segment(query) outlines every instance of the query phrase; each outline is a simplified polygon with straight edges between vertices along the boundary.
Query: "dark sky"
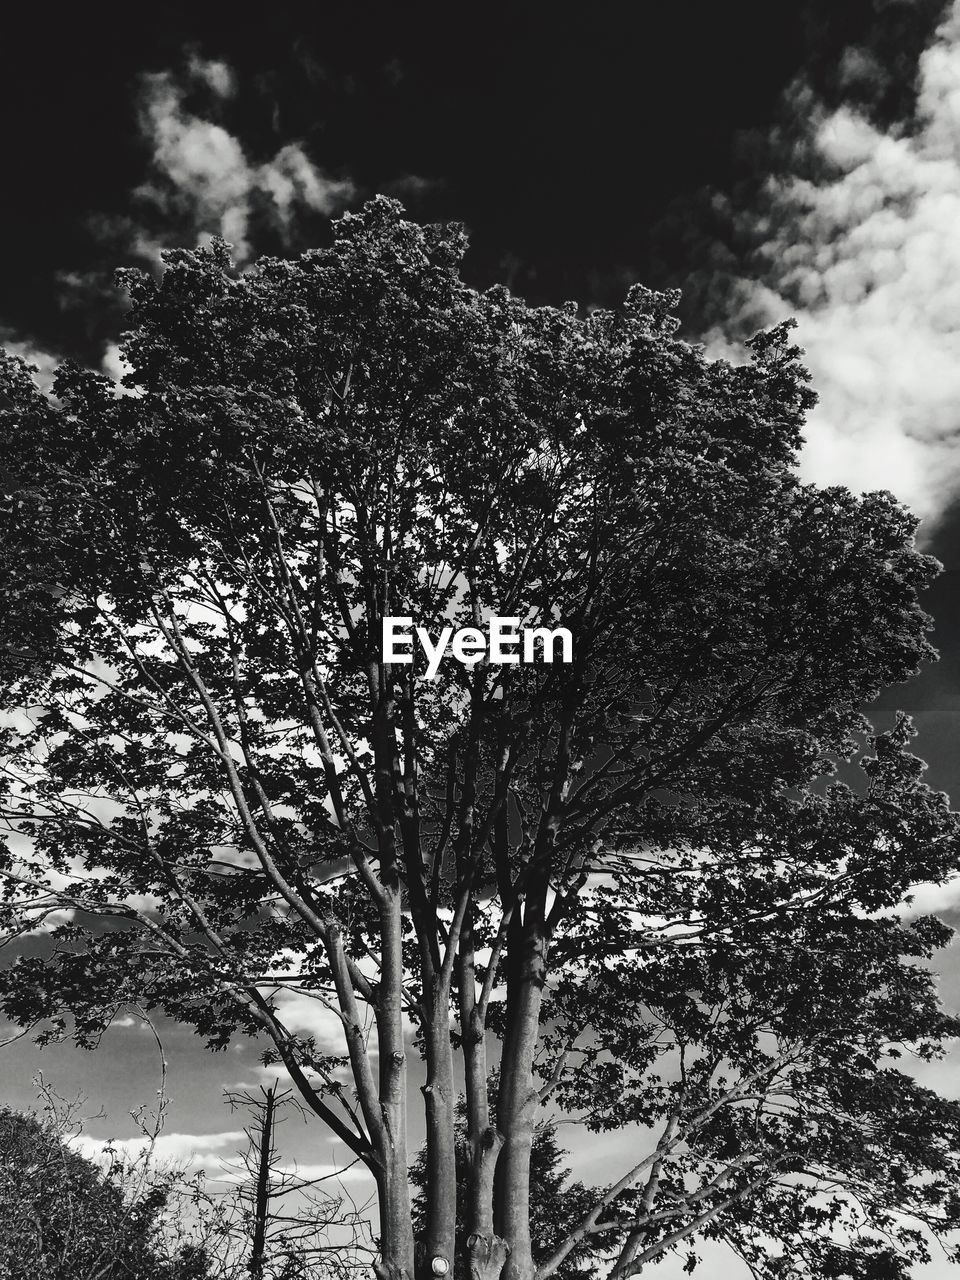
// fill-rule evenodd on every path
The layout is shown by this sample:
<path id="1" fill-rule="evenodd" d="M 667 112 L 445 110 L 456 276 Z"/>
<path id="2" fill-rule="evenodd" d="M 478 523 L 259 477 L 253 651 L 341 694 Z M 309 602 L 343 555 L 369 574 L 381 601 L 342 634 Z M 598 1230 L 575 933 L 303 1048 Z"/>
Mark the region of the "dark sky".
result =
<path id="1" fill-rule="evenodd" d="M 869 52 L 869 73 L 842 87 L 884 120 L 909 117 L 917 58 L 944 7 L 940 0 L 833 0 L 649 3 L 301 3 L 276 0 L 267 4 L 77 5 L 55 13 L 41 5 L 23 5 L 5 13 L 0 72 L 5 138 L 0 320 L 49 343 L 79 343 L 102 323 L 64 309 L 53 275 L 105 266 L 112 248 L 90 233 L 90 219 L 129 214 L 132 190 L 144 179 L 148 156 L 134 106 L 140 74 L 175 68 L 189 49 L 204 58 L 222 59 L 235 70 L 239 86 L 225 121 L 254 157 L 267 155 L 288 139 L 298 139 L 327 172 L 352 179 L 362 192 L 396 189 L 420 216 L 464 219 L 474 234 L 469 270 L 478 284 L 505 278 L 532 300 L 614 300 L 632 278 L 654 284 L 683 279 L 692 269 L 690 246 L 706 188 L 732 189 L 757 179 L 756 143 L 783 114 L 782 95 L 789 82 L 806 75 L 828 101 L 838 93 L 838 65 L 850 47 Z M 323 235 L 308 219 L 303 239 Z"/>

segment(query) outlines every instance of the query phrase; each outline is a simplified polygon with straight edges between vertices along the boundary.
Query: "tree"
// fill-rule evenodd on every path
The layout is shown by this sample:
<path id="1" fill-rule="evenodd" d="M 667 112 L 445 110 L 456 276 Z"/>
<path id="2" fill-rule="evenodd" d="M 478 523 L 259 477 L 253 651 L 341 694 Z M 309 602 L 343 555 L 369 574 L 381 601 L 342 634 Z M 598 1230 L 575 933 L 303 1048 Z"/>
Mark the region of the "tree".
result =
<path id="1" fill-rule="evenodd" d="M 253 1280 L 305 1280 L 321 1276 L 345 1277 L 368 1271 L 372 1248 L 362 1208 L 346 1207 L 343 1197 L 324 1185 L 338 1181 L 334 1173 L 308 1179 L 280 1159 L 276 1141 L 277 1129 L 289 1118 L 290 1109 L 303 1113 L 292 1091 L 280 1091 L 276 1083 L 255 1093 L 246 1089 L 227 1091 L 229 1106 L 253 1112 L 252 1122 L 245 1130 L 249 1143 L 237 1162 L 224 1161 L 225 1171 L 239 1178 L 232 1194 L 205 1197 L 200 1216 L 217 1221 L 224 1248 L 218 1255 L 218 1275 L 242 1271 Z"/>
<path id="2" fill-rule="evenodd" d="M 121 1143 L 106 1142 L 96 1160 L 86 1158 L 76 1143 L 83 1131 L 82 1096 L 68 1101 L 38 1077 L 42 1107 L 37 1113 L 0 1108 L 0 1274 L 13 1280 L 32 1275 L 59 1280 L 242 1280 L 314 1280 L 354 1276 L 367 1269 L 372 1250 L 363 1210 L 329 1189 L 335 1175 L 306 1178 L 280 1160 L 275 1136 L 294 1103 L 291 1095 L 272 1086 L 258 1096 L 246 1090 L 228 1092 L 229 1105 L 253 1112 L 247 1146 L 234 1161 L 222 1160 L 226 1186 L 201 1172 L 189 1174 L 183 1165 L 158 1160 L 155 1152 L 166 1109 L 163 1099 L 154 1113 L 142 1107 L 130 1113 L 145 1139 L 129 1153 Z"/>
<path id="3" fill-rule="evenodd" d="M 47 399 L 15 359 L 4 364 L 2 427 L 12 482 L 4 534 L 4 917 L 11 934 L 70 912 L 1 976 L 0 1000 L 14 1022 L 91 1046 L 125 1000 L 166 1010 L 220 1049 L 236 1034 L 264 1036 L 306 1104 L 370 1170 L 379 1188 L 380 1280 L 439 1274 L 455 1257 L 458 1184 L 454 1060 L 460 1058 L 466 1096 L 466 1272 L 475 1280 L 545 1280 L 585 1242 L 614 1258 L 618 1277 L 708 1234 L 726 1240 L 763 1276 L 897 1274 L 956 1221 L 957 1110 L 898 1071 L 892 1053 L 936 1054 L 957 1026 L 940 1010 L 925 961 L 948 935 L 936 921 L 901 924 L 891 913 L 913 882 L 944 879 L 957 868 L 957 821 L 906 750 L 909 725 L 869 738 L 861 706 L 931 655 L 917 598 L 936 566 L 913 547 L 914 520 L 890 495 L 802 485 L 794 471 L 801 426 L 813 398 L 787 325 L 754 337 L 745 366 L 713 361 L 675 336 L 674 298 L 635 287 L 617 312 L 528 307 L 501 287 L 478 293 L 461 282 L 462 230 L 409 223 L 396 203 L 380 198 L 335 223 L 332 246 L 234 273 L 225 245 L 167 254 L 162 280 L 125 273 L 132 306 L 123 352 L 131 368 L 121 395 L 106 378 L 66 364 Z M 538 1120 L 551 1103 L 603 1133 L 627 1129 L 650 1149 L 616 1175 L 549 1260 L 534 1264 L 529 1170 Z M 410 663 L 384 659 L 383 619 L 406 616 L 431 636 L 501 618 L 573 636 L 571 662 L 496 663 L 463 649 L 430 673 L 419 647 Z M 427 1143 L 424 1228 L 414 1241 L 405 1119 L 419 1059 Z M 295 1034 L 283 1020 L 284 990 L 313 998 L 340 1042 Z M 500 1068 L 494 1126 L 486 1090 L 489 1065 Z M 858 787 L 825 784 L 841 759 Z"/>
<path id="4" fill-rule="evenodd" d="M 124 1181 L 122 1165 L 114 1161 L 101 1169 L 65 1143 L 52 1114 L 41 1116 L 0 1107 L 0 1273 L 14 1280 L 28 1276 L 44 1280 L 202 1280 L 210 1275 L 203 1249 L 189 1242 L 174 1250 L 168 1249 L 162 1233 L 170 1185 L 161 1178 L 138 1188 L 135 1195 Z"/>

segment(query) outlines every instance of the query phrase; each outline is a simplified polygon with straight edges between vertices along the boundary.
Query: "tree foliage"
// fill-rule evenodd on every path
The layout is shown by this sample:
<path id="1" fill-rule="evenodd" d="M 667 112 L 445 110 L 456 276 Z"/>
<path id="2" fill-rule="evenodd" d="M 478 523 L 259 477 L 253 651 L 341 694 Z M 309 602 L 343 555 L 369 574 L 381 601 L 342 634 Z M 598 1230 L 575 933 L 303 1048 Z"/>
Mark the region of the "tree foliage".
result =
<path id="1" fill-rule="evenodd" d="M 939 1008 L 926 961 L 949 935 L 937 921 L 901 922 L 894 910 L 913 882 L 943 880 L 957 869 L 957 822 L 907 749 L 909 722 L 872 737 L 860 708 L 931 655 L 917 596 L 936 569 L 913 545 L 914 519 L 888 495 L 801 484 L 794 463 L 811 391 L 785 324 L 753 339 L 747 364 L 713 361 L 675 335 L 674 298 L 634 287 L 618 311 L 530 308 L 501 287 L 478 293 L 461 282 L 462 230 L 409 223 L 395 202 L 379 199 L 335 224 L 332 246 L 234 273 L 224 244 L 167 254 L 162 280 L 128 272 L 127 387 L 67 364 L 47 399 L 16 360 L 4 363 L 2 421 L 12 482 L 4 525 L 3 911 L 10 933 L 50 928 L 0 979 L 6 1016 L 91 1046 L 125 1000 L 165 1010 L 220 1049 L 236 1034 L 263 1036 L 308 1104 L 378 1181 L 383 1277 L 423 1276 L 456 1253 L 457 1194 L 466 1198 L 465 1270 L 475 1280 L 544 1280 L 587 1244 L 625 1276 L 663 1253 L 715 1235 L 768 1277 L 897 1275 L 957 1220 L 958 1109 L 913 1083 L 896 1055 L 934 1056 L 958 1026 Z M 533 1259 L 530 1165 L 538 1120 L 549 1104 L 629 1143 L 611 1141 L 611 1180 L 548 1259 Z M 438 674 L 382 660 L 382 618 L 409 615 L 433 635 L 498 615 L 572 630 L 571 664 L 442 664 Z M 405 1117 L 416 1078 L 423 1079 L 427 1182 L 422 1230 L 413 1240 Z M 285 1025 L 283 991 L 312 996 L 325 1030 L 309 1037 Z M 457 1160 L 455 1056 L 466 1084 L 466 1159 Z M 485 1087 L 492 1064 L 500 1067 L 494 1125 Z M 830 781 L 840 759 L 857 786 Z"/>
<path id="2" fill-rule="evenodd" d="M 169 1186 L 162 1178 L 133 1190 L 124 1182 L 121 1165 L 113 1161 L 102 1169 L 68 1145 L 49 1117 L 2 1108 L 0 1112 L 0 1274 L 13 1280 L 32 1276 L 38 1280 L 205 1280 L 210 1274 L 203 1249 L 191 1243 L 170 1250 L 163 1232 Z"/>

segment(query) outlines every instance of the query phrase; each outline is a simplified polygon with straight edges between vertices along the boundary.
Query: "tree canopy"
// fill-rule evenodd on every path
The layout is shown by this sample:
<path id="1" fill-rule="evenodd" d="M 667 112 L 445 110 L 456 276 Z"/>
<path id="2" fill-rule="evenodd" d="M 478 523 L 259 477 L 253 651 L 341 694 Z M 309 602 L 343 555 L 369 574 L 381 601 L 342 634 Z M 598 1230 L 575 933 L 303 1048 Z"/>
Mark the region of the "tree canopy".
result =
<path id="1" fill-rule="evenodd" d="M 126 1000 L 166 1011 L 220 1049 L 239 1033 L 263 1037 L 308 1105 L 377 1179 L 382 1280 L 437 1274 L 454 1262 L 458 1195 L 468 1222 L 461 1263 L 473 1280 L 545 1280 L 586 1243 L 625 1277 L 666 1252 L 715 1236 L 766 1277 L 898 1275 L 957 1222 L 958 1108 L 913 1082 L 896 1055 L 934 1056 L 960 1028 L 939 1006 L 927 961 L 950 934 L 936 920 L 901 921 L 895 910 L 912 883 L 943 880 L 957 870 L 957 820 L 908 751 L 909 721 L 873 735 L 861 708 L 932 655 L 917 597 L 937 567 L 914 546 L 915 519 L 889 495 L 802 484 L 795 462 L 812 393 L 787 324 L 753 338 L 746 364 L 713 360 L 675 335 L 674 297 L 634 287 L 617 311 L 532 308 L 500 286 L 480 293 L 462 283 L 463 229 L 417 225 L 382 197 L 336 222 L 331 246 L 235 272 L 225 244 L 167 254 L 161 279 L 127 271 L 126 387 L 67 363 L 45 397 L 14 358 L 1 366 L 8 481 L 3 533 L 2 919 L 11 933 L 47 930 L 0 978 L 2 1008 L 13 1021 L 92 1046 Z M 538 1121 L 556 1106 L 611 1142 L 611 1178 L 547 1260 L 533 1257 L 529 1168 Z M 572 633 L 572 662 L 445 661 L 428 680 L 422 652 L 409 664 L 383 661 L 382 623 L 407 616 L 432 635 L 501 618 Z M 425 1209 L 414 1239 L 406 1121 L 420 1082 L 427 1140 Z M 284 1024 L 283 991 L 311 995 L 332 1034 L 307 1037 Z M 457 1160 L 456 1097 L 461 1076 L 466 1096 L 466 1159 Z M 489 1067 L 500 1069 L 494 1123 L 486 1094 Z"/>

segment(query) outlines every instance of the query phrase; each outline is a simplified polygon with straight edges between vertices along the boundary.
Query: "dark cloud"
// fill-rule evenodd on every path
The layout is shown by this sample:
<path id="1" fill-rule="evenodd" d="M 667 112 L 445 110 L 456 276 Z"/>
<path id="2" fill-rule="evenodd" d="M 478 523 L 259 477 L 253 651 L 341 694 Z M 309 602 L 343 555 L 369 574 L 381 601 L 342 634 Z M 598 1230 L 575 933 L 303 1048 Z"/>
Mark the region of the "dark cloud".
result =
<path id="1" fill-rule="evenodd" d="M 359 193 L 401 188 L 417 216 L 465 220 L 474 238 L 468 269 L 476 283 L 490 283 L 509 262 L 515 284 L 535 301 L 611 301 L 627 278 L 659 283 L 649 233 L 676 197 L 690 198 L 707 182 L 725 191 L 743 167 L 734 143 L 744 132 L 767 138 L 785 85 L 806 70 L 827 94 L 845 54 L 842 84 L 881 113 L 898 110 L 935 18 L 933 0 L 875 6 L 866 0 L 803 0 L 786 6 L 748 0 L 736 5 L 626 5 L 608 0 L 584 7 L 497 0 L 454 19 L 441 3 L 308 6 L 281 0 L 267 6 L 174 3 L 168 0 L 137 10 L 110 1 L 66 10 L 52 23 L 28 5 L 6 14 L 0 81 L 6 121 L 7 236 L 0 244 L 8 322 L 26 330 L 90 345 L 74 311 L 62 316 L 54 274 L 115 266 L 94 230 L 150 223 L 141 195 L 157 156 L 136 109 L 139 85 L 162 86 L 188 54 L 196 66 L 227 67 L 234 92 L 218 94 L 215 74 L 174 77 L 183 114 L 223 128 L 239 142 L 251 173 L 270 163 L 290 144 L 331 183 L 352 182 Z M 250 245 L 274 249 L 284 245 L 268 189 L 251 198 Z M 190 209 L 168 200 L 147 231 L 189 236 Z M 304 217 L 287 243 L 293 249 L 320 237 L 324 219 Z"/>

